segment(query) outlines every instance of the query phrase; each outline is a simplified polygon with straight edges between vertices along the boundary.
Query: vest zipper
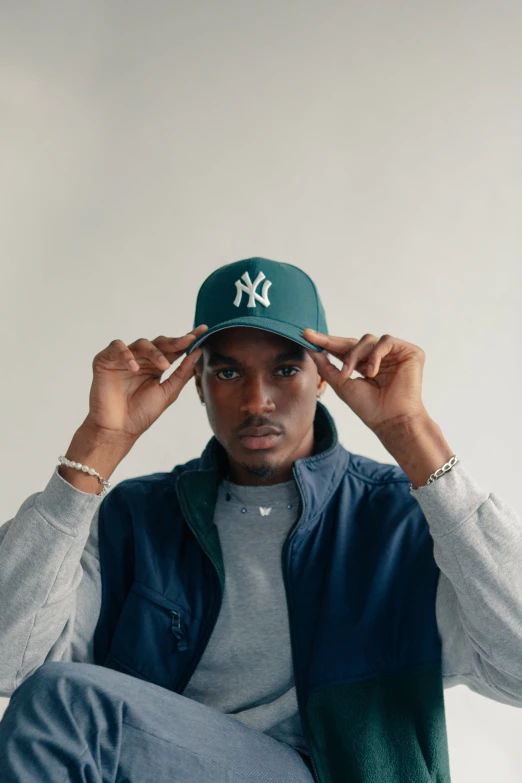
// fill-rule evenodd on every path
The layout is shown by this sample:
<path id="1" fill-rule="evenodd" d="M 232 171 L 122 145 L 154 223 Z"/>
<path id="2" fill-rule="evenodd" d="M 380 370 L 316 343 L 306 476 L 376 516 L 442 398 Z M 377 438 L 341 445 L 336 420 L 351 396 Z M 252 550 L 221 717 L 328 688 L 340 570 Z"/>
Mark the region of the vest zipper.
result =
<path id="1" fill-rule="evenodd" d="M 195 653 L 188 671 L 185 676 L 178 684 L 176 689 L 178 693 L 182 694 L 194 671 L 199 663 L 216 624 L 221 607 L 224 591 L 224 585 L 222 585 L 218 568 L 203 546 L 190 521 L 190 515 L 182 491 L 179 496 L 181 506 L 187 523 L 208 559 L 212 564 L 217 577 L 219 592 L 219 603 L 209 624 L 207 632 L 199 647 Z M 292 627 L 290 603 L 288 597 L 288 588 L 285 557 L 289 542 L 304 515 L 305 504 L 303 491 L 294 466 L 292 470 L 301 497 L 303 512 L 292 528 L 285 541 L 282 550 L 282 570 L 289 616 L 290 641 L 296 691 L 296 695 L 301 724 L 305 737 L 308 741 L 303 714 L 300 693 L 296 673 L 294 645 L 292 637 Z M 320 783 L 319 777 L 312 752 L 310 752 L 312 771 L 316 783 Z"/>
<path id="2" fill-rule="evenodd" d="M 290 643 L 292 656 L 294 676 L 298 709 L 305 738 L 309 741 L 303 718 L 303 711 L 297 673 L 295 657 L 295 647 L 292 632 L 292 616 L 289 596 L 288 591 L 288 585 L 286 567 L 286 554 L 289 542 L 293 536 L 303 517 L 305 512 L 305 500 L 301 485 L 294 466 L 292 470 L 301 497 L 302 505 L 302 513 L 287 536 L 282 549 L 282 571 L 285 588 L 289 618 Z M 309 744 L 312 769 L 312 773 L 316 782 L 320 783 L 319 777 L 310 744 Z"/>
<path id="3" fill-rule="evenodd" d="M 222 603 L 224 591 L 224 585 L 222 584 L 218 568 L 202 543 L 192 524 L 190 515 L 183 492 L 179 492 L 178 495 L 181 507 L 184 513 L 186 522 L 198 543 L 212 565 L 217 577 L 218 586 L 219 600 L 217 607 L 209 623 L 207 632 L 199 645 L 192 658 L 191 663 L 185 675 L 177 684 L 176 691 L 181 695 L 200 661 L 216 624 Z"/>
<path id="4" fill-rule="evenodd" d="M 184 636 L 182 626 L 182 622 L 180 613 L 174 610 L 169 610 L 171 615 L 171 628 L 172 632 L 177 639 L 177 647 L 178 651 L 187 651 L 187 645 Z"/>

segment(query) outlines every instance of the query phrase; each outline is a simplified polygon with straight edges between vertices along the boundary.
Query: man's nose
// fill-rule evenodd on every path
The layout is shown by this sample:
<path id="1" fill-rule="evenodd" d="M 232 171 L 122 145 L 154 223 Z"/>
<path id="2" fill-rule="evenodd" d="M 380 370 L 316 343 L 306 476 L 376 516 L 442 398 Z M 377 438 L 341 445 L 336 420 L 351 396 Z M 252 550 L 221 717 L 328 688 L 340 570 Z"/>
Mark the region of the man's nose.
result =
<path id="1" fill-rule="evenodd" d="M 273 411 L 275 407 L 270 391 L 270 387 L 259 378 L 255 379 L 251 379 L 243 385 L 243 398 L 240 410 L 253 416 Z"/>

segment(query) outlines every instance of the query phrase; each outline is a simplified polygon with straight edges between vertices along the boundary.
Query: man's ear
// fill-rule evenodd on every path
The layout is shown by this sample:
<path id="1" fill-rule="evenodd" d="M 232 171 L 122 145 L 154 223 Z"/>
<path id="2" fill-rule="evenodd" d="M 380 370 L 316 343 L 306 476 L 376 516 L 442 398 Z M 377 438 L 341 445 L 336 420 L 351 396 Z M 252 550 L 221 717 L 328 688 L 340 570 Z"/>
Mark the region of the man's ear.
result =
<path id="1" fill-rule="evenodd" d="M 319 376 L 319 380 L 317 392 L 317 397 L 320 398 L 324 393 L 328 384 L 326 380 Z"/>

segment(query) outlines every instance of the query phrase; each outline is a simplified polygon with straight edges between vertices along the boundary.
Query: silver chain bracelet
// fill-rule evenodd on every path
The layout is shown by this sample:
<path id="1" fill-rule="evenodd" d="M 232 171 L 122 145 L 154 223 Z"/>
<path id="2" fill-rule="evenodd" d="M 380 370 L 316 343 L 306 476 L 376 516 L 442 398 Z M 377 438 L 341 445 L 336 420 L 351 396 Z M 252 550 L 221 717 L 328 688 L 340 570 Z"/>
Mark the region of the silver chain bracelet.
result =
<path id="1" fill-rule="evenodd" d="M 71 467 L 81 471 L 97 477 L 99 482 L 103 485 L 103 489 L 97 496 L 103 496 L 107 494 L 108 488 L 112 485 L 108 481 L 102 478 L 99 473 L 92 468 L 77 462 L 68 459 L 64 456 L 59 456 L 58 459 L 59 463 L 66 465 L 67 467 Z"/>
<path id="2" fill-rule="evenodd" d="M 421 485 L 421 487 L 414 488 L 410 482 L 410 492 L 414 492 L 424 486 L 427 486 L 435 480 L 441 477 L 445 473 L 449 471 L 458 461 L 459 458 L 455 455 L 453 455 L 450 460 L 432 474 L 425 485 Z"/>

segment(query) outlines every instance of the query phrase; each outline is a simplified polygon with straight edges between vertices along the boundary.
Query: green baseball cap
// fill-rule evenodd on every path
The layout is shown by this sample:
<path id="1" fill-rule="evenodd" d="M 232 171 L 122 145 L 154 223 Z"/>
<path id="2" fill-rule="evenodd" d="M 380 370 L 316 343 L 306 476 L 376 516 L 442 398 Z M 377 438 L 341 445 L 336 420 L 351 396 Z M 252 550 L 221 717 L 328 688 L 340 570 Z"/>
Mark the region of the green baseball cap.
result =
<path id="1" fill-rule="evenodd" d="M 278 334 L 313 350 L 320 352 L 324 349 L 306 340 L 301 334 L 306 327 L 328 334 L 325 313 L 314 282 L 304 271 L 293 265 L 259 257 L 253 257 L 222 266 L 209 275 L 200 287 L 197 297 L 194 325 L 206 324 L 209 328 L 191 344 L 185 353 L 189 354 L 213 333 L 228 328 L 241 326 L 258 328 Z"/>

